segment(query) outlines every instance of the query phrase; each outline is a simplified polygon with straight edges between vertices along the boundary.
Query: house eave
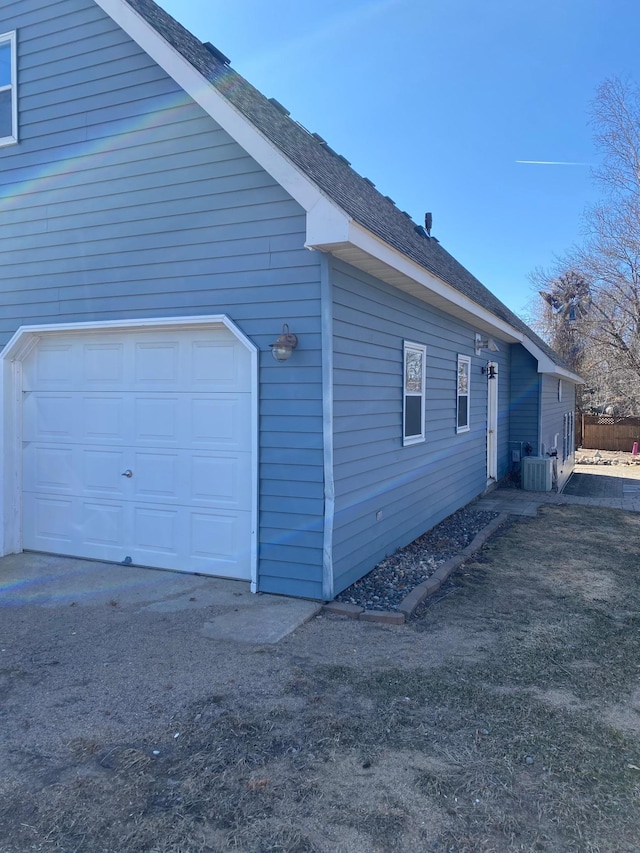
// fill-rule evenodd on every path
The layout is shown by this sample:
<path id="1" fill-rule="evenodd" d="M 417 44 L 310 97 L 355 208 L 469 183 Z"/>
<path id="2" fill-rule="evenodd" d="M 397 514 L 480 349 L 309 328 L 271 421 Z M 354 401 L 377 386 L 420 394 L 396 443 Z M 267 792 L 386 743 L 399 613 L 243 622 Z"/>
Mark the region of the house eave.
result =
<path id="1" fill-rule="evenodd" d="M 531 339 L 472 300 L 343 214 L 343 221 L 339 223 L 333 221 L 324 234 L 312 210 L 308 215 L 307 248 L 328 252 L 348 264 L 399 289 L 432 306 L 471 325 L 479 331 L 495 336 L 508 343 L 519 343 L 537 359 L 539 372 L 556 376 L 578 384 L 583 382 L 580 376 L 556 364 Z M 325 212 L 324 224 L 329 223 Z"/>
<path id="2" fill-rule="evenodd" d="M 529 352 L 538 360 L 538 372 L 551 375 L 558 378 L 567 380 L 574 384 L 584 384 L 584 379 L 577 374 L 561 366 L 556 364 L 531 341 L 525 336 L 523 336 L 522 345 Z"/>
<path id="3" fill-rule="evenodd" d="M 342 230 L 335 223 L 323 234 L 318 226 L 313 211 L 308 215 L 307 248 L 328 252 L 346 263 L 403 291 L 426 303 L 470 324 L 479 331 L 497 335 L 504 341 L 512 343 L 521 342 L 524 335 L 436 276 L 343 214 Z M 335 239 L 339 234 L 344 239 Z"/>

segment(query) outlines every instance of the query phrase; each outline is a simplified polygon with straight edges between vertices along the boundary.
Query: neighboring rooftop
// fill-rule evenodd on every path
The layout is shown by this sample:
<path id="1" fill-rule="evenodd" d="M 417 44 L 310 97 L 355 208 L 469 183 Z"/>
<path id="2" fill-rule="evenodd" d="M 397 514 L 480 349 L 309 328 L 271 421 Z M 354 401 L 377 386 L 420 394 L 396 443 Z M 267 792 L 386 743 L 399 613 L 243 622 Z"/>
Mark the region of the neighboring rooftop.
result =
<path id="1" fill-rule="evenodd" d="M 359 175 L 344 157 L 336 153 L 318 134 L 309 132 L 291 117 L 286 109 L 277 101 L 266 97 L 230 67 L 228 58 L 209 42 L 203 43 L 152 0 L 126 0 L 157 32 L 160 36 L 174 48 L 328 197 L 359 224 L 477 304 L 525 335 L 557 365 L 569 370 L 568 366 L 549 346 L 434 239 L 427 236 L 407 214 L 398 209 L 392 200 L 378 191 L 370 180 Z"/>

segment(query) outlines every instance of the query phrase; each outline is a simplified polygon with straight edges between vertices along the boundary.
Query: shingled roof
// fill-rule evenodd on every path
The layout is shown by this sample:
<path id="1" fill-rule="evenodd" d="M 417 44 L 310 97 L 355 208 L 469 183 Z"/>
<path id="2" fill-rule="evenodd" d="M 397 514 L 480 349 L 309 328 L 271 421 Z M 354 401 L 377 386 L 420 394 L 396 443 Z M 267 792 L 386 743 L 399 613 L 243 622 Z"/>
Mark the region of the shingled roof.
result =
<path id="1" fill-rule="evenodd" d="M 177 51 L 278 149 L 318 187 L 320 191 L 363 227 L 471 300 L 526 336 L 556 365 L 570 371 L 570 367 L 534 332 L 435 240 L 417 232 L 415 223 L 369 181 L 354 170 L 345 158 L 334 152 L 324 140 L 306 130 L 275 102 L 271 101 L 228 65 L 223 55 L 213 52 L 202 42 L 152 0 L 125 0 L 170 45 Z"/>

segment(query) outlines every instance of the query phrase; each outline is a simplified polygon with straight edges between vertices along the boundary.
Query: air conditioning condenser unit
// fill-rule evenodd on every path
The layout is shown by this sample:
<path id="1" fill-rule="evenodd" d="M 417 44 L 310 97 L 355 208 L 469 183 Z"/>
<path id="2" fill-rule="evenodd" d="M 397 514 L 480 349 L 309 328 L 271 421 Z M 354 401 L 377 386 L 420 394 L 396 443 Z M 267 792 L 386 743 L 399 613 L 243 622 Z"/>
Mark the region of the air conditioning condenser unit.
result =
<path id="1" fill-rule="evenodd" d="M 524 490 L 533 491 L 550 491 L 552 488 L 553 474 L 553 458 L 545 456 L 541 457 L 525 456 L 522 460 L 522 486 Z"/>

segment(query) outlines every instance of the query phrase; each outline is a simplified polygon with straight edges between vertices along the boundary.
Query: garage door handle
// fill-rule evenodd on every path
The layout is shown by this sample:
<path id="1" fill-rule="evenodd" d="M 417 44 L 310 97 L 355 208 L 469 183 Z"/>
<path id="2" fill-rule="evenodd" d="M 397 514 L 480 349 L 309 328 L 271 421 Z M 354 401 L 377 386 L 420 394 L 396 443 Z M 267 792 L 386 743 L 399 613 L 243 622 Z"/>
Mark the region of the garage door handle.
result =
<path id="1" fill-rule="evenodd" d="M 128 477 L 126 478 L 131 478 L 133 477 L 133 473 L 131 469 L 127 469 L 127 470 L 123 472 L 121 476 Z"/>

